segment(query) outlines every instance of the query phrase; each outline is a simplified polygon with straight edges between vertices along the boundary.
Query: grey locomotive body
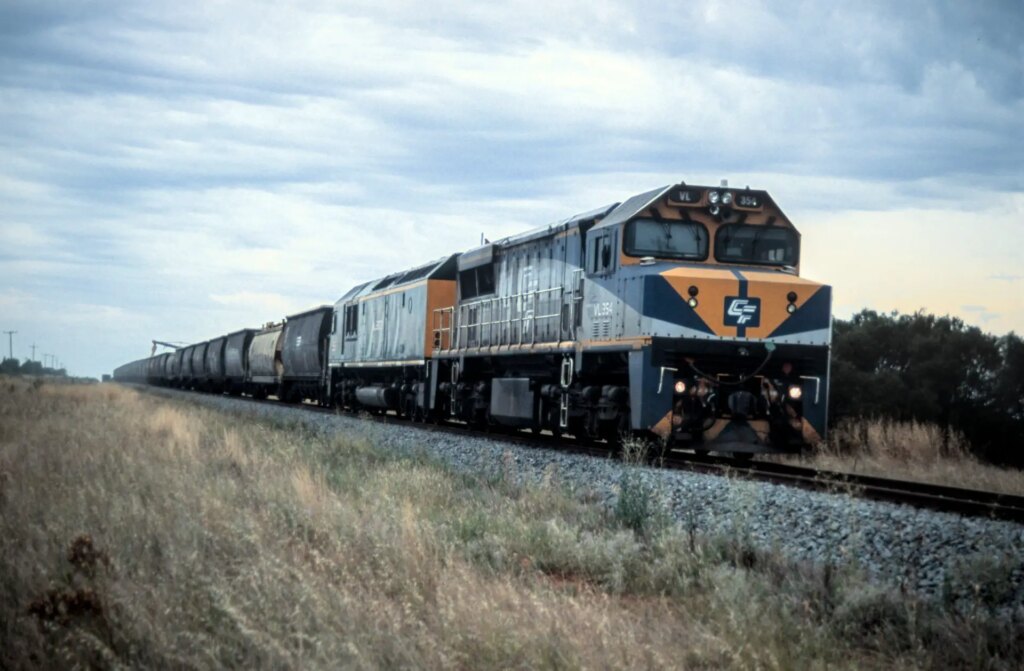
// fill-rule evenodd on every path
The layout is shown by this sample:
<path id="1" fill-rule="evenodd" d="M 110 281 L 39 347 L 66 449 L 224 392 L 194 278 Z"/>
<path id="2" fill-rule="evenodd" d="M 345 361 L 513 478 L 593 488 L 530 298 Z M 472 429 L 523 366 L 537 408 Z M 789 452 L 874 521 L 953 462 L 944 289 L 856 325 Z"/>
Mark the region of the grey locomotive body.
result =
<path id="1" fill-rule="evenodd" d="M 390 410 L 419 419 L 445 419 L 613 439 L 634 432 L 657 435 L 666 443 L 702 450 L 741 452 L 793 450 L 824 438 L 827 427 L 831 317 L 831 288 L 799 277 L 799 233 L 765 191 L 677 185 L 657 189 L 575 217 L 354 287 L 334 305 L 295 315 L 262 331 L 236 334 L 180 350 L 162 361 L 165 381 L 182 386 L 302 399 L 377 412 Z M 131 364 L 114 372 L 121 380 L 139 377 Z M 204 353 L 223 349 L 220 366 Z"/>

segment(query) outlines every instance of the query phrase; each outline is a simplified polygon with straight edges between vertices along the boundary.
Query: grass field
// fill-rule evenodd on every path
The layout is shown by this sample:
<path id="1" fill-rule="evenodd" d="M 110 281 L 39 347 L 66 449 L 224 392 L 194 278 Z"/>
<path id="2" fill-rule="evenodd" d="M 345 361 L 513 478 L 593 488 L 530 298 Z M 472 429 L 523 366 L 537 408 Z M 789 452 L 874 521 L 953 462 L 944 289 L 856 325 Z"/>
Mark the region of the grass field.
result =
<path id="1" fill-rule="evenodd" d="M 743 537 L 706 539 L 670 523 L 659 511 L 657 495 L 626 474 L 617 510 L 567 495 L 556 474 L 541 486 L 521 487 L 511 477 L 477 478 L 456 474 L 424 457 L 400 458 L 377 449 L 360 436 L 326 439 L 297 426 L 232 416 L 110 385 L 67 387 L 0 381 L 0 667 L 285 668 L 1015 668 L 1024 656 L 1024 640 L 980 601 L 966 611 L 869 586 L 855 576 L 821 568 L 795 566 L 753 549 Z"/>
<path id="2" fill-rule="evenodd" d="M 970 452 L 965 439 L 954 432 L 945 442 L 939 426 L 911 421 L 905 422 L 877 419 L 840 422 L 830 433 L 828 443 L 806 456 L 783 458 L 779 460 L 813 466 L 823 469 L 921 481 L 947 485 L 1024 495 L 1024 470 L 1004 468 L 979 461 Z"/>

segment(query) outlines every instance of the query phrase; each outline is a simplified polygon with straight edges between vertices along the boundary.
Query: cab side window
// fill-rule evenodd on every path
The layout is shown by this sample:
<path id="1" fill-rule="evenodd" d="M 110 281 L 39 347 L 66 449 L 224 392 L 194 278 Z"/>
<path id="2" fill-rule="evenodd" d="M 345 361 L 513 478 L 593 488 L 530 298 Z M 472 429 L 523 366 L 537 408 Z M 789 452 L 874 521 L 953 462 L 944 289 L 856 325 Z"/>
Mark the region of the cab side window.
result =
<path id="1" fill-rule="evenodd" d="M 589 274 L 603 274 L 609 272 L 613 269 L 615 261 L 614 244 L 615 237 L 611 231 L 607 231 L 597 235 L 590 239 L 588 246 L 587 261 L 586 269 Z"/>
<path id="2" fill-rule="evenodd" d="M 359 311 L 359 303 L 345 307 L 345 337 L 350 338 L 357 336 Z"/>

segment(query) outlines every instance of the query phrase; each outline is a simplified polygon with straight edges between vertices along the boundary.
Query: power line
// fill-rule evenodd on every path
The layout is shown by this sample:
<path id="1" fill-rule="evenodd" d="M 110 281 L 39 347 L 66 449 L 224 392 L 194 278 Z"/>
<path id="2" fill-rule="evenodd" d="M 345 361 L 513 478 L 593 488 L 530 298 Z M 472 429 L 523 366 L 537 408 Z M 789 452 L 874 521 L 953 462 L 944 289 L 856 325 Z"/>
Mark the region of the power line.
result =
<path id="1" fill-rule="evenodd" d="M 17 333 L 17 331 L 4 331 L 4 333 L 8 334 L 9 338 L 9 358 L 13 359 L 13 335 Z"/>

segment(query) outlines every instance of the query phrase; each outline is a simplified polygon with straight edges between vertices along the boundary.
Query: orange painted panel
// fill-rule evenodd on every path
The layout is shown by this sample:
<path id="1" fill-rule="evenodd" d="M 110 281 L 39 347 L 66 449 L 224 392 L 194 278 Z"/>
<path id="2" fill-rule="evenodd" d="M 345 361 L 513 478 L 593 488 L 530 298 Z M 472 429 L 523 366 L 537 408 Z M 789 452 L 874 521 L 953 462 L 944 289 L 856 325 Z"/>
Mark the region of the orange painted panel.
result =
<path id="1" fill-rule="evenodd" d="M 791 290 L 797 294 L 796 304 L 799 309 L 822 285 L 783 273 L 745 271 L 744 275 L 748 280 L 748 297 L 761 298 L 761 312 L 760 325 L 755 328 L 746 328 L 747 338 L 766 338 L 790 316 L 786 309 L 788 304 L 786 296 Z"/>
<path id="2" fill-rule="evenodd" d="M 711 267 L 705 268 L 676 268 L 660 273 L 685 301 L 689 298 L 688 289 L 691 285 L 698 288 L 698 305 L 696 312 L 717 336 L 736 337 L 738 329 L 734 326 L 725 326 L 725 302 L 727 297 L 739 295 L 740 280 L 733 271 Z M 790 316 L 786 308 L 788 304 L 786 296 L 791 290 L 797 294 L 796 307 L 802 306 L 822 285 L 785 273 L 771 271 L 762 272 L 746 269 L 739 271 L 747 281 L 747 296 L 761 299 L 760 325 L 755 328 L 747 326 L 745 338 L 766 338 Z"/>
<path id="3" fill-rule="evenodd" d="M 724 326 L 724 304 L 726 296 L 737 295 L 740 280 L 730 271 L 712 266 L 705 268 L 676 268 L 660 273 L 685 301 L 689 299 L 688 288 L 695 285 L 698 289 L 698 306 L 695 311 L 717 336 L 734 337 L 737 329 Z"/>
<path id="4" fill-rule="evenodd" d="M 435 350 L 434 343 L 434 310 L 455 306 L 456 290 L 456 282 L 452 280 L 428 280 L 427 285 L 427 306 L 424 357 L 430 359 L 433 355 Z"/>

